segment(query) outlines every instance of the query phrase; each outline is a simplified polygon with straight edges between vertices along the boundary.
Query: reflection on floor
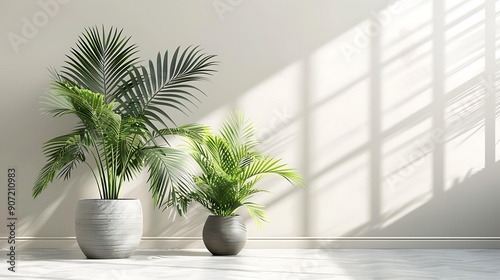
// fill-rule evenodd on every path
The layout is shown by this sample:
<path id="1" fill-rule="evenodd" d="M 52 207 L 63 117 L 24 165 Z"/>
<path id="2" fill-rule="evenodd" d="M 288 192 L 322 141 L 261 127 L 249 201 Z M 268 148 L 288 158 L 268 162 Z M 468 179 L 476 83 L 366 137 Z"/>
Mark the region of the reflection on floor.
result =
<path id="1" fill-rule="evenodd" d="M 18 259 L 16 266 L 17 272 L 13 273 L 7 270 L 7 263 L 3 262 L 4 267 L 0 271 L 0 279 L 48 279 L 53 280 L 64 279 L 129 280 L 156 279 L 274 279 L 328 279 L 345 280 L 400 279 L 481 280 L 500 280 L 500 250 L 445 250 L 437 249 L 421 250 L 396 249 L 386 250 L 360 249 L 302 250 L 243 250 L 238 256 L 214 257 L 204 250 L 138 250 L 130 259 L 108 260 L 93 260 L 85 259 L 82 253 L 76 250 L 34 249 L 17 252 Z M 6 251 L 1 251 L 4 258 Z"/>

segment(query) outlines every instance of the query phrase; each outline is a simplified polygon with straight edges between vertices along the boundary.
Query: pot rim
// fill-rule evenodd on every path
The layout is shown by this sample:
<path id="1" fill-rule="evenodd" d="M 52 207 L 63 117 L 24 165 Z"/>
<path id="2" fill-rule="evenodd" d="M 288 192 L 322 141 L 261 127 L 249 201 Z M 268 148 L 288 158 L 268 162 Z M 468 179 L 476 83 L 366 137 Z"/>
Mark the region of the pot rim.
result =
<path id="1" fill-rule="evenodd" d="M 81 199 L 78 201 L 134 201 L 139 200 L 141 199 L 135 198 L 119 198 L 117 199 Z"/>
<path id="2" fill-rule="evenodd" d="M 242 217 L 239 215 L 226 216 L 222 216 L 211 214 L 210 213 L 209 217 L 218 217 L 223 218 L 238 217 Z"/>

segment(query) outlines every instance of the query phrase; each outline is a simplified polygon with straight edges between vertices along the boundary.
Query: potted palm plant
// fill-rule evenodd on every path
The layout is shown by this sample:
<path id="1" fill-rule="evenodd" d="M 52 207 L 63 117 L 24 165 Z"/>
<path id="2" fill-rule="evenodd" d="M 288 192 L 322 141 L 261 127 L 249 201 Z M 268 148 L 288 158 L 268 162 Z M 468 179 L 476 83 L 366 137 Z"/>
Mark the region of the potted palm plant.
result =
<path id="1" fill-rule="evenodd" d="M 187 103 L 193 103 L 201 92 L 193 83 L 206 78 L 213 72 L 214 56 L 201 53 L 198 48 L 177 49 L 173 54 L 158 54 L 156 61 L 149 61 L 148 67 L 138 65 L 137 46 L 129 43 L 130 37 L 122 36 L 122 31 L 115 28 L 106 29 L 94 27 L 86 29 L 71 52 L 60 72 L 53 71 L 53 85 L 47 93 L 47 112 L 56 117 L 75 115 L 79 121 L 71 132 L 48 140 L 43 148 L 47 161 L 40 171 L 33 188 L 33 198 L 37 197 L 55 178 L 69 179 L 74 169 L 83 163 L 90 168 L 99 191 L 100 199 L 81 199 L 76 207 L 75 220 L 75 232 L 79 246 L 88 258 L 125 258 L 130 256 L 138 245 L 142 236 L 142 210 L 139 200 L 121 198 L 120 194 L 124 182 L 132 179 L 145 168 L 149 174 L 148 181 L 155 206 L 175 205 L 182 214 L 188 205 L 179 198 L 194 185 L 185 161 L 190 158 L 186 153 L 165 145 L 167 135 L 180 135 L 195 139 L 200 137 L 204 132 L 203 126 L 191 125 L 176 127 L 166 123 L 173 123 L 169 109 L 184 112 L 188 110 Z"/>
<path id="2" fill-rule="evenodd" d="M 201 169 L 201 174 L 194 176 L 195 188 L 190 191 L 185 199 L 189 203 L 193 201 L 197 202 L 211 213 L 205 223 L 202 234 L 205 247 L 214 255 L 236 255 L 241 251 L 246 242 L 246 227 L 241 217 L 237 214 L 237 210 L 244 206 L 260 227 L 268 219 L 263 205 L 250 201 L 255 194 L 267 191 L 256 187 L 258 182 L 265 177 L 272 174 L 278 175 L 299 186 L 304 186 L 302 177 L 293 169 L 284 164 L 281 159 L 262 154 L 256 149 L 259 143 L 254 136 L 254 125 L 246 119 L 242 113 L 231 113 L 221 127 L 219 133 L 214 133 L 209 130 L 204 134 L 203 141 L 188 139 L 189 152 Z"/>

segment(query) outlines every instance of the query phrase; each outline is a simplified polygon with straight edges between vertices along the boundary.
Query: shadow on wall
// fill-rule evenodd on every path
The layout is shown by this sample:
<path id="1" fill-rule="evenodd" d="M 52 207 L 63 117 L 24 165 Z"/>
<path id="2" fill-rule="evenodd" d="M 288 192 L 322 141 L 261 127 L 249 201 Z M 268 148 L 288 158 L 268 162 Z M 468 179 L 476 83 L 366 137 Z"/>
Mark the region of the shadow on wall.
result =
<path id="1" fill-rule="evenodd" d="M 143 243 L 141 246 L 149 248 L 162 248 L 154 245 L 156 241 L 159 241 L 158 245 L 163 246 L 167 245 L 168 248 L 173 249 L 179 249 L 200 248 L 201 245 L 200 240 L 202 233 L 203 226 L 208 215 L 208 212 L 198 205 L 192 205 L 185 217 L 181 217 L 173 210 L 167 210 L 162 213 L 159 210 L 144 216 L 144 220 L 148 219 L 149 223 L 144 222 L 150 226 L 143 231 L 148 234 L 143 237 Z M 157 221 L 163 221 L 163 223 L 159 226 Z"/>
<path id="2" fill-rule="evenodd" d="M 386 236 L 405 237 L 496 237 L 500 236 L 500 219 L 484 218 L 495 216 L 498 211 L 498 199 L 500 195 L 499 177 L 500 171 L 500 162 L 491 167 L 480 171 L 474 174 L 470 174 L 462 181 L 456 181 L 451 188 L 442 195 L 433 198 L 403 217 L 389 224 L 378 229 L 374 229 L 367 225 L 359 227 L 349 232 L 344 236 L 363 236 L 382 237 Z M 381 220 L 392 220 L 391 215 L 382 216 Z"/>
<path id="3" fill-rule="evenodd" d="M 62 187 L 58 189 L 56 187 L 48 188 L 43 195 L 30 203 L 37 204 L 44 207 L 40 212 L 34 213 L 29 213 L 25 204 L 29 202 L 24 200 L 20 201 L 19 214 L 21 218 L 19 223 L 18 234 L 21 238 L 19 248 L 47 248 L 60 246 L 59 242 L 63 242 L 65 248 L 79 248 L 72 238 L 75 234 L 74 224 L 75 222 L 74 214 L 78 199 L 92 198 L 96 195 L 88 195 L 94 191 L 97 192 L 97 188 L 90 190 L 82 188 L 87 185 L 91 187 L 95 185 L 93 177 L 85 172 L 89 171 L 84 167 L 74 173 L 74 180 L 64 181 Z M 57 199 L 51 198 L 50 192 L 57 193 Z M 25 240 L 23 237 L 29 237 Z M 64 225 L 63 229 L 60 225 Z"/>
<path id="4" fill-rule="evenodd" d="M 481 236 L 500 235 L 497 214 L 500 206 L 493 203 L 498 196 L 497 177 L 495 121 L 500 111 L 497 101 L 498 62 L 495 57 L 497 46 L 496 18 L 498 14 L 494 1 L 454 1 L 409 0 L 391 2 L 406 3 L 407 9 L 382 24 L 375 11 L 389 12 L 386 1 L 352 3 L 344 11 L 330 1 L 328 8 L 336 11 L 335 17 L 325 13 L 315 17 L 307 2 L 299 2 L 307 22 L 298 21 L 285 12 L 282 6 L 268 4 L 269 13 L 258 19 L 269 27 L 262 31 L 244 21 L 263 11 L 254 11 L 261 6 L 247 2 L 238 17 L 227 18 L 217 31 L 222 43 L 231 38 L 238 39 L 212 48 L 221 48 L 223 69 L 214 78 L 214 84 L 224 84 L 224 90 L 237 93 L 207 99 L 196 114 L 203 116 L 226 105 L 258 106 L 255 112 L 265 111 L 257 98 L 246 104 L 246 93 L 292 64 L 299 81 L 288 78 L 283 81 L 284 85 L 294 87 L 296 95 L 289 95 L 280 87 L 256 89 L 266 102 L 274 98 L 275 104 L 297 100 L 297 110 L 287 123 L 269 135 L 267 150 L 272 151 L 299 141 L 300 170 L 306 178 L 309 186 L 299 207 L 302 212 L 296 224 L 303 228 L 302 236 Z M 155 211 L 145 215 L 145 236 L 176 237 L 199 237 L 207 214 L 200 209 L 191 209 L 189 219 L 170 221 L 166 213 Z M 59 226 L 46 225 L 32 232 L 35 236 L 40 232 L 47 236 L 61 236 L 74 230 L 68 225 L 62 234 Z M 269 209 L 279 205 L 295 191 L 291 188 L 265 203 Z M 46 194 L 46 200 L 37 201 L 39 213 L 50 203 L 50 197 L 57 197 L 56 186 L 52 186 L 52 195 Z M 137 197 L 145 197 L 143 208 L 150 209 L 150 196 L 144 196 L 145 188 L 138 188 Z M 52 219 L 56 223 L 61 214 L 44 212 L 43 220 Z M 245 79 L 236 79 L 227 71 L 245 74 Z M 256 50 L 256 56 L 242 55 L 241 50 Z M 272 38 L 277 33 L 283 35 L 283 41 Z M 277 22 L 273 10 L 284 20 Z M 340 18 L 338 26 L 331 22 L 336 17 Z M 424 142 L 425 150 L 420 149 L 419 142 Z M 435 140 L 435 134 L 445 135 Z M 186 240 L 185 247 L 194 241 Z M 458 182 L 466 173 L 468 177 Z M 59 211 L 65 212 L 71 205 Z"/>
<path id="5" fill-rule="evenodd" d="M 332 40 L 305 54 L 298 63 L 301 82 L 298 92 L 299 113 L 287 123 L 301 127 L 296 135 L 290 135 L 287 124 L 275 132 L 270 151 L 294 137 L 300 142 L 301 169 L 310 187 L 303 199 L 302 236 L 487 236 L 500 235 L 496 215 L 500 207 L 490 202 L 499 193 L 493 186 L 500 181 L 492 170 L 497 170 L 495 123 L 500 111 L 497 99 L 498 74 L 496 18 L 499 10 L 494 1 L 392 1 L 406 4 L 405 10 L 382 23 L 379 15 L 390 12 L 390 5 L 366 18 L 343 34 L 335 34 Z M 295 191 L 291 189 L 265 203 L 270 208 L 280 204 Z M 482 183 L 473 190 L 468 182 Z M 476 226 L 466 229 L 465 220 Z M 408 219 L 404 227 L 396 227 Z M 470 175 L 483 167 L 483 171 Z M 480 220 L 473 219 L 483 213 Z M 467 178 L 457 183 L 466 174 Z M 458 213 L 463 219 L 456 219 Z"/>
<path id="6" fill-rule="evenodd" d="M 357 4 L 344 5 L 343 9 L 338 9 L 337 4 L 325 1 L 325 7 L 332 12 L 315 15 L 314 9 L 308 9 L 308 3 L 300 2 L 290 3 L 294 6 L 289 10 L 284 7 L 285 2 L 273 4 L 265 3 L 257 4 L 246 3 L 232 14 L 227 14 L 223 21 L 207 26 L 207 22 L 212 23 L 212 15 L 200 10 L 200 18 L 207 20 L 200 26 L 195 23 L 184 27 L 187 29 L 201 29 L 181 32 L 190 38 L 180 37 L 186 41 L 194 41 L 196 45 L 203 36 L 211 37 L 201 43 L 215 53 L 221 53 L 220 59 L 224 68 L 213 78 L 214 84 L 222 84 L 225 91 L 236 94 L 215 95 L 221 90 L 206 90 L 215 94 L 208 99 L 204 100 L 200 110 L 194 113 L 204 116 L 226 104 L 232 104 L 248 90 L 326 42 L 331 38 L 337 36 L 386 4 L 386 0 L 378 0 L 362 5 L 360 0 Z M 61 194 L 68 182 L 55 182 L 42 196 L 32 203 L 29 188 L 20 189 L 24 205 L 31 204 L 22 218 L 27 222 L 20 232 L 20 236 L 51 237 L 65 237 L 74 235 L 73 218 L 74 206 L 79 198 L 92 197 L 84 188 L 77 186 L 68 193 Z M 46 53 L 42 55 L 38 51 L 54 49 L 47 47 L 53 43 L 53 38 L 68 38 L 65 44 L 74 39 L 81 26 L 85 26 L 96 18 L 81 18 L 79 8 L 68 5 L 60 14 L 26 45 L 22 45 L 17 59 L 33 56 L 46 58 L 41 63 L 58 67 L 51 62 L 55 57 L 57 62 L 63 57 L 58 49 L 58 54 Z M 151 217 L 145 236 L 173 236 L 182 233 L 191 236 L 199 236 L 205 215 L 197 215 L 191 218 L 192 222 L 188 223 L 180 219 L 158 226 L 159 222 L 167 220 L 166 214 L 156 214 Z M 164 18 L 165 9 L 154 7 L 169 4 L 151 3 L 144 5 L 138 5 L 137 9 L 149 9 L 151 21 L 138 22 L 129 20 L 119 22 L 120 18 L 114 18 L 130 34 L 145 41 L 142 30 L 147 29 L 147 24 L 152 24 L 156 30 L 159 26 L 165 26 L 165 21 L 180 22 L 184 20 L 184 13 L 172 13 L 168 20 Z M 26 141 L 21 150 L 9 149 L 3 151 L 7 162 L 40 154 L 40 149 L 31 143 L 33 138 L 20 132 L 15 146 L 21 145 L 19 141 Z M 42 12 L 41 8 L 35 4 L 24 3 L 16 6 L 20 12 L 10 14 L 6 20 L 13 23 L 5 27 L 6 31 L 18 31 L 19 18 L 29 11 Z M 26 163 L 26 183 L 30 185 L 43 162 L 41 158 Z M 27 80 L 35 79 L 36 83 L 43 85 L 47 78 L 39 78 L 41 70 L 34 66 L 22 71 Z M 26 95 L 27 99 L 39 100 L 39 93 L 22 87 L 14 82 L 6 87 L 6 92 L 32 92 L 35 96 Z M 37 104 L 32 102 L 34 108 L 32 118 L 24 117 L 19 121 L 28 120 L 32 126 L 41 124 Z M 43 141 L 52 137 L 56 128 L 40 130 L 37 136 Z M 172 6 L 179 10 L 192 10 L 192 4 L 177 4 Z M 80 168 L 81 173 L 74 174 L 72 184 L 85 183 L 76 179 L 88 170 Z M 144 205 L 150 194 L 145 195 L 145 188 L 141 188 L 140 196 Z M 73 24 L 55 24 L 57 20 L 63 22 L 68 18 L 74 18 Z M 4 116 L 13 115 L 14 105 L 4 112 Z M 21 65 L 14 57 L 12 62 L 7 61 L 6 65 Z M 88 179 L 87 187 L 94 193 L 94 185 Z M 105 13 L 108 6 L 104 5 L 96 14 Z M 331 24 L 332 18 L 341 18 L 338 24 Z M 170 44 L 170 38 L 166 38 L 161 43 Z M 322 32 L 310 32 L 317 29 L 322 25 Z M 301 16 L 310 20 L 304 21 L 296 20 Z M 276 40 L 275 34 L 280 34 L 282 40 Z M 241 54 L 252 49 L 252 55 Z M 93 4 L 85 4 L 83 8 L 91 8 Z M 297 38 L 309 38 L 301 41 L 298 45 Z M 146 51 L 153 53 L 146 44 Z M 254 14 L 262 14 L 257 20 Z M 207 30 L 202 35 L 198 30 Z M 243 72 L 246 78 L 239 78 Z M 185 119 L 180 118 L 179 123 L 183 123 Z M 155 23 L 160 18 L 161 24 Z M 23 127 L 21 123 L 15 127 Z M 27 225 L 33 222 L 35 226 Z"/>
<path id="7" fill-rule="evenodd" d="M 230 109 L 237 107 L 241 109 L 262 105 L 261 110 L 253 113 L 264 113 L 268 114 L 266 106 L 274 101 L 280 100 L 281 104 L 291 103 L 288 99 L 290 85 L 294 86 L 301 80 L 288 80 L 286 85 L 281 85 L 265 93 L 263 99 L 259 96 L 251 96 L 251 91 L 265 83 L 288 67 L 301 61 L 323 45 L 328 43 L 332 39 L 340 36 L 346 31 L 373 15 L 375 11 L 384 8 L 387 4 L 386 0 L 367 1 L 359 0 L 354 0 L 346 3 L 327 1 L 318 2 L 314 5 L 328 12 L 318 13 L 318 8 L 311 8 L 311 3 L 299 1 L 290 2 L 280 1 L 272 3 L 243 1 L 224 14 L 219 23 L 215 25 L 213 30 L 200 35 L 213 37 L 207 42 L 223 42 L 214 46 L 209 46 L 218 57 L 221 62 L 220 72 L 212 78 L 215 91 L 208 85 L 210 95 L 194 113 L 195 118 L 200 118 L 226 106 Z M 190 120 L 179 114 L 182 121 Z M 247 95 L 252 104 L 244 100 Z"/>
<path id="8" fill-rule="evenodd" d="M 318 65 L 329 58 L 328 50 L 311 55 L 304 72 L 309 79 L 310 94 L 304 96 L 306 135 L 314 135 L 303 142 L 305 162 L 309 163 L 305 168 L 310 188 L 305 204 L 309 214 L 305 218 L 306 236 L 496 236 L 500 235 L 499 222 L 494 213 L 500 211 L 499 203 L 494 204 L 491 197 L 498 197 L 498 191 L 494 186 L 500 183 L 494 172 L 498 170 L 496 147 L 496 123 L 500 110 L 497 98 L 499 60 L 495 58 L 498 47 L 496 27 L 499 7 L 492 1 L 408 1 L 410 6 L 389 25 L 371 34 L 365 50 L 350 63 L 359 66 L 359 73 L 354 73 L 339 86 L 318 75 Z M 329 117 L 329 125 L 317 124 Z M 339 66 L 324 66 L 325 69 L 334 69 Z M 469 177 L 457 183 L 464 175 Z"/>

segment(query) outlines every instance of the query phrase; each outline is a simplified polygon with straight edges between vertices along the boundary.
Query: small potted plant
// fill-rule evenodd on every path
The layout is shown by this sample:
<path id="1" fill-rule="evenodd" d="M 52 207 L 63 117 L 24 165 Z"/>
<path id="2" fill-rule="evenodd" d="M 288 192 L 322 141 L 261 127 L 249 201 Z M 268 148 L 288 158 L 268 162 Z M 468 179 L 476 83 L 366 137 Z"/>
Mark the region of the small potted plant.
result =
<path id="1" fill-rule="evenodd" d="M 201 169 L 201 174 L 194 176 L 196 185 L 185 198 L 187 202 L 196 201 L 211 213 L 205 223 L 202 234 L 205 247 L 214 255 L 236 255 L 242 250 L 246 242 L 246 227 L 241 217 L 237 214 L 237 210 L 244 206 L 260 227 L 268 219 L 263 205 L 250 201 L 255 194 L 267 191 L 256 187 L 258 182 L 268 175 L 274 174 L 283 177 L 291 183 L 304 186 L 303 179 L 294 169 L 290 168 L 279 159 L 264 155 L 257 151 L 258 143 L 254 136 L 254 125 L 244 118 L 243 113 L 231 113 L 222 126 L 218 134 L 212 132 L 208 129 L 202 140 L 188 140 L 189 152 Z"/>
<path id="2" fill-rule="evenodd" d="M 129 43 L 130 37 L 124 37 L 121 31 L 114 28 L 107 29 L 87 28 L 68 58 L 61 72 L 53 71 L 53 85 L 47 94 L 47 112 L 56 117 L 68 115 L 76 116 L 79 122 L 71 132 L 51 139 L 44 144 L 43 151 L 47 159 L 36 180 L 33 189 L 33 198 L 37 197 L 55 178 L 69 179 L 74 169 L 83 163 L 91 168 L 101 199 L 81 199 L 76 207 L 75 220 L 75 231 L 78 244 L 87 258 L 127 258 L 134 252 L 142 237 L 142 209 L 138 199 L 122 199 L 120 194 L 124 182 L 132 179 L 146 167 L 149 174 L 148 180 L 155 206 L 175 205 L 180 213 L 188 206 L 178 199 L 193 183 L 186 161 L 190 158 L 185 152 L 160 144 L 167 135 L 175 134 L 198 139 L 204 132 L 204 128 L 196 125 L 188 125 L 180 127 L 169 127 L 165 120 L 172 120 L 168 109 L 186 111 L 186 102 L 192 102 L 201 91 L 193 83 L 205 78 L 213 72 L 214 56 L 202 54 L 198 48 L 177 49 L 171 56 L 167 52 L 162 56 L 159 52 L 156 61 L 149 61 L 148 68 L 138 65 L 137 46 Z"/>

